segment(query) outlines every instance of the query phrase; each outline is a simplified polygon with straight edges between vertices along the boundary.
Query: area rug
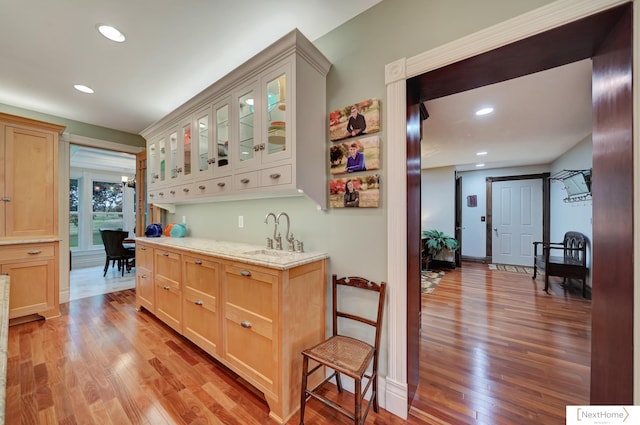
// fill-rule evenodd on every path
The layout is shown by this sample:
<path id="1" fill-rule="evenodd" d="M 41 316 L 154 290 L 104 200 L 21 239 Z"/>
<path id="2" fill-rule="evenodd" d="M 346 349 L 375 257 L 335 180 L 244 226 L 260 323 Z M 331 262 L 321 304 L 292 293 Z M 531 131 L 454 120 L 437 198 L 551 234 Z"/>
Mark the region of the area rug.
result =
<path id="1" fill-rule="evenodd" d="M 512 265 L 494 264 L 489 264 L 489 269 L 494 270 L 514 272 L 518 273 L 533 274 L 533 267 L 519 266 Z"/>
<path id="2" fill-rule="evenodd" d="M 438 285 L 440 281 L 445 274 L 443 271 L 434 271 L 429 270 L 421 272 L 421 292 L 424 294 L 429 294 L 434 292 Z"/>

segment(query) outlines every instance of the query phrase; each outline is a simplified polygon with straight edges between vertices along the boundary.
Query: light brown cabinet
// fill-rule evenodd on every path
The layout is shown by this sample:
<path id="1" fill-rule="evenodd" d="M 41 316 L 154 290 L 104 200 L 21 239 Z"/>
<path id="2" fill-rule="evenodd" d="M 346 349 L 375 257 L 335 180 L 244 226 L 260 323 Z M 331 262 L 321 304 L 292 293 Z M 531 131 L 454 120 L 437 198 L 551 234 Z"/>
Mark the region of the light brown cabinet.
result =
<path id="1" fill-rule="evenodd" d="M 229 264 L 224 267 L 224 285 L 223 289 L 224 299 L 224 355 L 227 361 L 243 372 L 253 384 L 265 392 L 275 392 L 277 365 L 276 341 L 277 333 L 274 325 L 277 319 L 278 305 L 278 292 L 279 272 L 244 264 Z"/>
<path id="2" fill-rule="evenodd" d="M 136 242 L 136 305 L 138 310 L 142 307 L 153 313 L 155 310 L 153 268 L 153 248 L 140 242 Z"/>
<path id="3" fill-rule="evenodd" d="M 320 259 L 283 269 L 248 263 L 239 259 L 234 261 L 194 249 L 177 248 L 161 238 L 137 239 L 137 253 L 145 246 L 145 257 L 137 257 L 138 307 L 143 307 L 196 344 L 262 392 L 270 407 L 270 417 L 283 425 L 299 408 L 301 373 L 301 350 L 325 339 L 326 279 L 326 259 Z M 141 274 L 147 274 L 150 269 L 154 270 L 152 288 L 155 293 L 149 294 L 147 280 L 141 278 Z"/>
<path id="4" fill-rule="evenodd" d="M 47 318 L 59 315 L 59 286 L 58 183 L 58 145 L 60 133 L 64 130 L 63 126 L 0 113 L 0 254 L 1 272 L 10 276 L 10 319 L 37 314 Z"/>
<path id="5" fill-rule="evenodd" d="M 57 241 L 48 243 L 18 244 L 7 245 L 0 247 L 0 273 L 10 276 L 10 291 L 9 314 L 10 319 L 36 314 L 49 318 L 59 316 L 58 260 L 58 245 Z"/>
<path id="6" fill-rule="evenodd" d="M 219 345 L 221 329 L 221 323 L 219 316 L 220 264 L 212 258 L 207 256 L 197 256 L 184 254 L 183 259 L 183 334 L 211 355 L 217 355 Z"/>
<path id="7" fill-rule="evenodd" d="M 156 248 L 154 251 L 154 276 L 155 298 L 155 315 L 161 320 L 178 332 L 182 332 L 182 290 L 181 286 L 182 276 L 181 269 L 182 263 L 181 254 L 176 251 Z"/>
<path id="8" fill-rule="evenodd" d="M 0 238 L 23 240 L 33 238 L 58 237 L 58 136 L 64 127 L 4 114 L 0 114 L 0 202 Z"/>

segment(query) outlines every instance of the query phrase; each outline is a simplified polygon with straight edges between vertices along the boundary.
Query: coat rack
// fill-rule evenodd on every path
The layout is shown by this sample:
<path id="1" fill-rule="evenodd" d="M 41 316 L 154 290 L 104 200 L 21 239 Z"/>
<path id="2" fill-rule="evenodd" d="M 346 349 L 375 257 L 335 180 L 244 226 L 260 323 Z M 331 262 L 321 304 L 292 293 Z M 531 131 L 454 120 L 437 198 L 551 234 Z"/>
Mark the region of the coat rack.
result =
<path id="1" fill-rule="evenodd" d="M 584 169 L 582 170 L 562 170 L 549 177 L 552 182 L 557 181 L 563 183 L 567 196 L 562 201 L 569 203 L 591 200 L 592 199 L 591 188 L 591 181 L 592 169 Z"/>

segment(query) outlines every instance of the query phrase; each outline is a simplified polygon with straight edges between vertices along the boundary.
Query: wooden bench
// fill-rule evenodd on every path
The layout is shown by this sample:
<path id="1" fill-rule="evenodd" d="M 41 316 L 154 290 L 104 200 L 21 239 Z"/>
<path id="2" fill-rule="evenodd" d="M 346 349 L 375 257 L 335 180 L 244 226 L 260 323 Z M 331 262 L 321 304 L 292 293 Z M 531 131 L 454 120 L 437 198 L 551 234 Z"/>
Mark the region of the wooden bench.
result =
<path id="1" fill-rule="evenodd" d="M 536 278 L 538 270 L 545 272 L 545 284 L 544 291 L 549 293 L 549 276 L 564 277 L 563 284 L 565 284 L 568 278 L 582 279 L 582 296 L 586 298 L 586 279 L 588 271 L 586 264 L 586 252 L 587 240 L 586 236 L 578 232 L 571 231 L 564 234 L 563 243 L 533 242 L 534 246 L 534 271 L 532 279 Z M 538 253 L 539 245 L 542 251 Z M 560 255 L 551 255 L 555 253 Z"/>

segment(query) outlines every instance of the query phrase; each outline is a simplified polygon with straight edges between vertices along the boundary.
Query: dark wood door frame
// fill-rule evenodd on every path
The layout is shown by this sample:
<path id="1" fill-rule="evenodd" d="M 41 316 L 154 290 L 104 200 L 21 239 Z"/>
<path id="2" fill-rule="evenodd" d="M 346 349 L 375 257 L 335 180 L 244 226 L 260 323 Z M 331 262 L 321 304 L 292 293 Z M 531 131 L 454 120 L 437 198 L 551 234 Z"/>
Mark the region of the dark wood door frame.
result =
<path id="1" fill-rule="evenodd" d="M 610 92 L 594 89 L 593 171 L 593 239 L 592 278 L 593 290 L 591 404 L 633 404 L 633 153 L 632 148 L 633 100 L 631 79 L 633 14 L 633 3 L 621 5 L 464 60 L 434 70 L 407 80 L 407 111 L 416 110 L 422 102 L 518 77 L 593 57 L 594 66 L 601 66 L 597 72 L 594 68 L 594 82 L 601 83 L 622 76 L 628 79 L 628 84 L 619 84 Z M 420 205 L 415 194 L 421 187 L 407 183 L 407 248 L 418 243 L 412 223 L 420 223 Z M 419 320 L 419 315 L 411 311 L 412 297 L 419 292 L 419 261 L 407 261 L 407 321 Z M 407 166 L 419 162 L 419 138 L 407 136 Z M 416 359 L 411 350 L 420 342 L 410 341 L 416 335 L 407 332 L 407 374 L 413 373 L 417 366 L 410 363 Z M 605 271 L 614 269 L 614 274 L 606 276 Z M 414 250 L 408 249 L 409 258 Z M 409 390 L 409 402 L 413 398 Z"/>
<path id="2" fill-rule="evenodd" d="M 549 179 L 550 173 L 539 173 L 541 174 L 520 175 L 493 177 L 486 177 L 486 252 L 485 256 L 488 262 L 492 262 L 492 231 L 493 227 L 492 218 L 492 183 L 495 182 L 534 179 L 542 179 L 542 204 L 543 209 L 542 218 L 542 236 L 544 242 L 548 242 L 550 237 L 550 181 Z"/>

